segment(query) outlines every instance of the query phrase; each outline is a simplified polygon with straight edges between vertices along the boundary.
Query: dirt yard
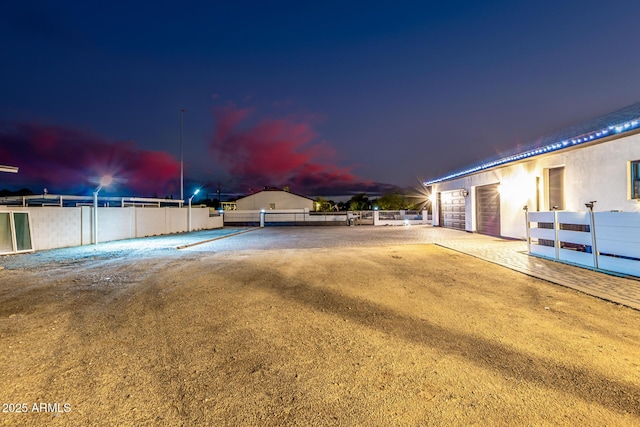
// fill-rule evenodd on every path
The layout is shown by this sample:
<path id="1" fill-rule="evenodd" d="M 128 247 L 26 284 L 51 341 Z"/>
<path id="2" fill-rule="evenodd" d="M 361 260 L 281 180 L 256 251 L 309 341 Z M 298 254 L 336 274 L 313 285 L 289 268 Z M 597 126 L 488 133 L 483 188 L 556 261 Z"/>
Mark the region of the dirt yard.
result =
<path id="1" fill-rule="evenodd" d="M 244 250 L 217 252 L 212 242 L 210 251 L 175 251 L 171 256 L 127 257 L 98 257 L 0 271 L 0 394 L 2 402 L 0 425 L 141 426 L 258 425 L 377 426 L 400 425 L 458 426 L 575 425 L 611 426 L 640 425 L 640 313 L 496 266 L 434 245 L 396 245 L 371 247 Z"/>

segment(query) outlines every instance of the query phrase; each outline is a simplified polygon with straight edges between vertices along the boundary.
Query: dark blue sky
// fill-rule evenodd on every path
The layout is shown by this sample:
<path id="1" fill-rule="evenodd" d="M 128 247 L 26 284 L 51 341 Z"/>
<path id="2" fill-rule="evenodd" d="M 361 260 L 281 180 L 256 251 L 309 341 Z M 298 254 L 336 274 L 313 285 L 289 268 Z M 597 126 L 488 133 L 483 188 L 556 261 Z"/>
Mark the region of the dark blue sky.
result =
<path id="1" fill-rule="evenodd" d="M 184 108 L 185 176 L 189 186 L 222 184 L 227 191 L 245 191 L 265 185 L 290 185 L 292 191 L 308 195 L 383 190 L 386 185 L 417 186 L 420 179 L 433 178 L 532 141 L 551 132 L 640 101 L 640 56 L 638 50 L 640 11 L 636 1 L 583 1 L 401 2 L 269 2 L 263 1 L 139 2 L 44 1 L 6 2 L 0 8 L 0 123 L 0 164 L 20 163 L 21 174 L 0 176 L 0 188 L 22 184 L 54 186 L 49 192 L 78 191 L 78 185 L 65 185 L 79 176 L 99 173 L 91 154 L 102 153 L 113 144 L 123 149 L 110 151 L 110 161 L 146 173 L 145 164 L 157 172 L 151 179 L 160 187 L 123 184 L 119 192 L 177 194 L 174 163 L 179 157 L 179 108 Z M 58 181 L 29 172 L 28 162 L 51 168 L 50 175 L 63 168 Z M 58 159 L 56 152 L 78 152 L 78 163 Z M 39 150 L 42 140 L 49 141 L 49 150 Z M 173 177 L 163 181 L 160 169 Z M 137 161 L 117 160 L 118 155 Z M 158 161 L 159 151 L 168 154 Z"/>

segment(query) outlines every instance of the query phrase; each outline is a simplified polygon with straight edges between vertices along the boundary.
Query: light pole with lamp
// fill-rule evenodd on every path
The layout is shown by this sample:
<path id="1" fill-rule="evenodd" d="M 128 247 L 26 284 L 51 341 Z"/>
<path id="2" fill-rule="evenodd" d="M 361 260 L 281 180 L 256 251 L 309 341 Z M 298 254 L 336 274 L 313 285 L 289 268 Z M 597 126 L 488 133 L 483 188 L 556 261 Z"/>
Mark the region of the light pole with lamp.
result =
<path id="1" fill-rule="evenodd" d="M 182 204 L 184 201 L 184 173 L 183 150 L 183 114 L 186 110 L 181 108 L 180 111 L 180 200 Z"/>
<path id="2" fill-rule="evenodd" d="M 192 199 L 199 193 L 200 189 L 196 189 L 192 196 L 188 198 L 188 231 L 191 232 L 192 230 L 192 222 L 191 209 Z"/>
<path id="3" fill-rule="evenodd" d="M 113 179 L 110 175 L 106 175 L 101 178 L 99 182 L 99 186 L 94 190 L 93 195 L 93 242 L 96 246 L 98 243 L 98 194 L 103 187 L 110 185 Z"/>

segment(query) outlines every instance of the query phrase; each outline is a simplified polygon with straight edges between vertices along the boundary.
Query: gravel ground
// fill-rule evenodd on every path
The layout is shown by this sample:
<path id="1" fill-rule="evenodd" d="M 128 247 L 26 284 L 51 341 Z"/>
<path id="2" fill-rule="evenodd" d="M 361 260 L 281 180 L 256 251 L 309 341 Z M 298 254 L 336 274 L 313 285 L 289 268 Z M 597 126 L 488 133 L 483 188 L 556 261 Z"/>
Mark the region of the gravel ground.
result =
<path id="1" fill-rule="evenodd" d="M 224 252 L 244 250 L 305 249 L 328 247 L 339 248 L 358 246 L 384 246 L 390 244 L 431 243 L 430 227 L 424 226 L 402 227 L 377 227 L 374 234 L 372 227 L 295 227 L 273 227 L 260 229 L 251 227 L 227 228 L 136 239 L 130 239 L 76 247 L 62 248 L 8 256 L 0 256 L 0 265 L 8 270 L 53 265 L 77 264 L 81 262 L 102 259 L 142 257 L 181 257 L 187 252 Z M 249 235 L 241 235 L 253 231 L 260 231 Z M 224 239 L 232 235 L 234 239 Z M 187 246 L 179 251 L 175 249 Z"/>
<path id="2" fill-rule="evenodd" d="M 10 270 L 15 269 L 35 268 L 47 265 L 66 265 L 101 259 L 136 257 L 170 256 L 175 254 L 178 247 L 243 233 L 252 229 L 236 228 L 224 228 L 222 229 L 198 231 L 194 232 L 134 239 L 130 239 L 101 243 L 97 245 L 90 245 L 55 249 L 8 256 L 0 256 L 0 266 Z"/>
<path id="3" fill-rule="evenodd" d="M 0 346 L 1 425 L 186 425 L 382 425 L 612 425 L 640 425 L 640 313 L 431 244 L 431 227 L 285 227 L 260 229 L 228 229 L 105 244 L 0 258 Z M 230 236 L 177 251 L 178 247 L 224 236 Z"/>

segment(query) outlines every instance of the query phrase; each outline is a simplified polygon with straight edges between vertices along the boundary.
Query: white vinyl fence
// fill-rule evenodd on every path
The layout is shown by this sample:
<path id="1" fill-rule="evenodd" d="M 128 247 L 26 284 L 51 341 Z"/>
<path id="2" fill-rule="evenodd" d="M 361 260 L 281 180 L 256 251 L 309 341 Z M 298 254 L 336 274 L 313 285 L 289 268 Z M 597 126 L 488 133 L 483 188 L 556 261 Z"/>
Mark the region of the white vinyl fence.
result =
<path id="1" fill-rule="evenodd" d="M 234 210 L 224 211 L 224 224 L 229 225 L 251 225 L 272 226 L 295 225 L 399 225 L 430 224 L 431 218 L 427 211 L 407 211 L 403 210 L 393 211 L 359 211 L 337 212 L 313 212 L 303 209 L 290 209 L 288 210 Z"/>
<path id="2" fill-rule="evenodd" d="M 374 211 L 374 219 L 373 224 L 377 226 L 382 225 L 408 225 L 431 224 L 431 218 L 427 210 L 417 211 L 402 210 L 392 211 L 387 210 L 385 211 L 381 210 L 379 211 Z"/>
<path id="3" fill-rule="evenodd" d="M 346 212 L 327 213 L 323 212 L 311 212 L 305 209 L 290 209 L 286 210 L 268 210 L 264 211 L 256 210 L 229 210 L 223 212 L 224 220 L 225 225 L 281 226 L 290 225 L 343 225 L 347 224 L 348 217 Z"/>
<path id="4" fill-rule="evenodd" d="M 640 212 L 579 212 L 554 211 L 550 212 L 527 212 L 527 236 L 529 253 L 591 268 L 640 277 Z"/>

